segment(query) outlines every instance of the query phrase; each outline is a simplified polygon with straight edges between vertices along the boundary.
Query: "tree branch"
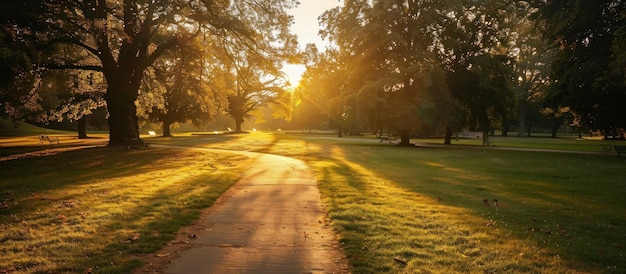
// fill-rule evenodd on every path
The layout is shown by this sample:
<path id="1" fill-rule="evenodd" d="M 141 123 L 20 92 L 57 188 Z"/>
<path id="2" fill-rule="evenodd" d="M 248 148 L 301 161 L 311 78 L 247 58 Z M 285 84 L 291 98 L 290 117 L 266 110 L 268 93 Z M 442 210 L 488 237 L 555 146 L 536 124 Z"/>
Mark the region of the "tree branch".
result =
<path id="1" fill-rule="evenodd" d="M 98 65 L 87 65 L 67 64 L 43 64 L 42 67 L 52 70 L 74 69 L 78 70 L 95 71 L 102 72 L 103 70 L 102 66 Z"/>

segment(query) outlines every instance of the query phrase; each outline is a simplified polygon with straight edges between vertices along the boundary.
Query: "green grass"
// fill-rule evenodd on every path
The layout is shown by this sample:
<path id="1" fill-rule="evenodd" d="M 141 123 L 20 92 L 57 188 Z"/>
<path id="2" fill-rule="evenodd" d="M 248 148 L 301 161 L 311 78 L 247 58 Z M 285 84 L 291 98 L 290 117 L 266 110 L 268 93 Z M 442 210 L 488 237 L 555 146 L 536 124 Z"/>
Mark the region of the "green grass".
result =
<path id="1" fill-rule="evenodd" d="M 56 134 L 68 134 L 68 132 L 64 131 L 48 129 L 43 128 L 19 121 L 13 121 L 6 118 L 0 117 L 0 136 L 28 136 L 40 134 L 47 134 L 51 135 Z"/>
<path id="2" fill-rule="evenodd" d="M 243 135 L 182 135 L 172 138 L 149 138 L 150 143 L 254 151 L 284 155 L 305 160 L 316 173 L 328 216 L 339 236 L 354 273 L 622 273 L 626 271 L 626 262 L 623 258 L 626 241 L 625 169 L 626 157 L 617 157 L 613 154 L 581 154 L 483 149 L 475 144 L 430 147 L 404 148 L 379 143 L 373 138 L 338 138 L 328 135 L 299 135 L 254 133 Z M 178 228 L 196 218 L 200 208 L 206 207 L 235 180 L 246 165 L 245 159 L 232 160 L 232 156 L 198 151 L 163 149 L 157 147 L 147 150 L 131 151 L 100 148 L 45 157 L 4 162 L 0 174 L 0 200 L 7 205 L 0 209 L 0 248 L 3 255 L 0 259 L 0 271 L 11 267 L 42 272 L 82 272 L 97 265 L 101 271 L 124 273 L 142 263 L 134 255 L 155 252 L 170 239 Z M 516 147 L 600 151 L 598 140 L 533 138 L 527 139 L 505 138 L 493 141 L 498 149 L 509 142 Z"/>
<path id="3" fill-rule="evenodd" d="M 157 149 L 132 151 L 108 148 L 95 148 L 38 158 L 31 158 L 2 162 L 0 175 L 0 272 L 57 273 L 79 273 L 97 269 L 104 273 L 127 273 L 143 263 L 137 257 L 142 254 L 156 252 L 172 239 L 179 228 L 189 224 L 198 217 L 201 209 L 208 207 L 240 177 L 246 158 L 225 154 L 221 155 L 200 151 Z"/>
<path id="4" fill-rule="evenodd" d="M 534 148 L 557 150 L 588 151 L 595 154 L 577 154 L 553 152 L 502 150 L 481 147 L 479 141 L 463 140 L 449 147 L 402 148 L 376 142 L 374 138 L 279 134 L 271 137 L 252 134 L 240 136 L 211 136 L 202 141 L 183 138 L 197 145 L 219 148 L 243 149 L 289 156 L 306 160 L 316 172 L 329 216 L 340 236 L 354 273 L 478 272 L 549 273 L 620 273 L 626 271 L 626 262 L 623 258 L 626 239 L 626 208 L 622 201 L 626 199 L 625 172 L 626 158 L 616 158 L 614 153 L 600 154 L 603 141 L 596 140 L 537 138 L 495 138 L 495 147 Z M 440 143 L 440 140 L 427 139 L 414 141 Z"/>
<path id="5" fill-rule="evenodd" d="M 496 136 L 490 137 L 490 141 L 493 147 L 502 147 L 536 149 L 564 150 L 573 151 L 602 152 L 603 147 L 611 145 L 613 143 L 626 143 L 623 141 L 616 141 L 604 140 L 600 137 L 596 137 L 590 138 L 586 137 L 581 139 L 571 136 L 555 138 L 543 137 L 520 138 L 514 137 L 507 137 Z M 482 146 L 482 140 L 476 139 L 462 138 L 458 140 L 454 139 L 451 144 L 454 146 Z M 422 138 L 420 139 L 413 139 L 412 142 L 419 144 L 443 144 L 443 139 L 439 138 Z"/>
<path id="6" fill-rule="evenodd" d="M 316 161 L 323 193 L 331 207 L 331 218 L 337 220 L 338 229 L 342 234 L 349 255 L 353 260 L 355 272 L 417 272 L 561 272 L 592 271 L 621 272 L 626 269 L 623 246 L 626 241 L 626 210 L 622 202 L 626 198 L 623 170 L 626 161 L 612 157 L 529 152 L 482 151 L 450 149 L 408 149 L 363 145 L 342 147 L 343 156 L 337 158 L 332 152 L 326 162 Z M 405 267 L 393 261 L 394 256 L 409 261 Z M 498 206 L 493 206 L 493 199 L 498 199 Z M 490 206 L 483 205 L 486 198 Z"/>
<path id="7" fill-rule="evenodd" d="M 622 202 L 626 197 L 626 192 L 623 186 L 625 159 L 612 156 L 595 156 L 572 154 L 466 149 L 460 148 L 428 148 L 406 149 L 391 147 L 353 145 L 342 147 L 344 162 L 334 169 L 323 168 L 325 174 L 320 181 L 327 185 L 325 192 L 330 202 L 339 204 L 338 214 L 342 213 L 342 208 L 358 201 L 363 204 L 377 204 L 376 189 L 382 184 L 391 185 L 394 191 L 384 197 L 407 197 L 399 201 L 385 202 L 375 207 L 375 211 L 395 211 L 399 208 L 406 208 L 401 215 L 388 214 L 367 226 L 374 227 L 387 223 L 398 223 L 391 231 L 406 231 L 408 235 L 423 234 L 430 250 L 449 249 L 441 258 L 435 257 L 426 258 L 417 254 L 404 256 L 410 263 L 404 269 L 392 262 L 389 257 L 402 256 L 397 250 L 411 249 L 408 245 L 394 244 L 377 252 L 352 249 L 355 256 L 369 255 L 377 259 L 358 268 L 354 272 L 392 269 L 410 272 L 421 270 L 437 272 L 444 269 L 454 272 L 529 272 L 594 271 L 621 272 L 625 270 L 623 245 L 626 240 L 626 210 Z M 362 188 L 348 198 L 336 199 L 334 193 L 346 193 L 345 188 L 354 189 L 353 184 Z M 379 242 L 356 234 L 351 234 L 360 245 L 370 246 Z M 424 226 L 424 221 L 434 228 L 407 232 L 416 223 Z M 329 162 L 340 163 L 332 153 Z M 429 262 L 434 260 L 443 262 L 430 266 Z M 490 207 L 483 204 L 484 199 L 489 199 Z M 498 199 L 498 206 L 493 206 L 492 199 Z M 339 227 L 351 233 L 350 227 Z M 376 269 L 385 264 L 387 269 Z M 422 207 L 415 212 L 416 204 Z"/>

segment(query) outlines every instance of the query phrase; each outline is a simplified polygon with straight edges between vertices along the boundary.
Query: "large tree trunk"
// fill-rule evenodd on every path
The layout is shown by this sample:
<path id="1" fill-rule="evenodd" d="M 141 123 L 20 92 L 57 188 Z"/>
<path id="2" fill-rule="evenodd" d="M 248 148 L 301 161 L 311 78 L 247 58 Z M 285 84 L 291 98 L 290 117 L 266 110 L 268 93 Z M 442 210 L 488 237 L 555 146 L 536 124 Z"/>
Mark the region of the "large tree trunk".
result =
<path id="1" fill-rule="evenodd" d="M 242 129 L 242 125 L 244 121 L 244 119 L 243 118 L 235 117 L 235 133 L 243 133 Z"/>
<path id="2" fill-rule="evenodd" d="M 450 145 L 453 131 L 452 133 L 452 128 L 450 127 L 446 127 L 445 137 L 444 140 L 444 144 L 446 145 Z"/>
<path id="3" fill-rule="evenodd" d="M 114 81 L 109 81 L 109 87 L 105 98 L 107 103 L 107 107 L 109 115 L 108 122 L 110 133 L 110 137 L 109 146 L 127 146 L 129 142 L 140 142 L 139 135 L 139 129 L 135 101 L 137 98 L 136 94 L 138 90 L 131 90 L 133 87 L 125 87 L 122 85 L 110 85 Z M 118 84 L 124 80 L 117 80 Z"/>
<path id="4" fill-rule="evenodd" d="M 114 55 L 110 52 L 103 52 L 103 73 L 106 79 L 108 86 L 105 98 L 109 116 L 108 120 L 110 135 L 109 146 L 127 146 L 132 143 L 134 145 L 143 145 L 143 141 L 139 138 L 139 129 L 137 113 L 137 108 L 135 104 L 137 100 L 145 66 L 149 65 L 146 60 L 137 56 L 137 50 L 136 45 L 124 42 L 119 51 L 117 63 L 112 57 Z M 106 45 L 102 47 L 110 50 Z"/>
<path id="5" fill-rule="evenodd" d="M 402 146 L 409 146 L 413 145 L 410 142 L 410 130 L 406 129 L 401 129 L 400 131 L 399 129 L 401 139 L 399 144 L 397 145 Z"/>
<path id="6" fill-rule="evenodd" d="M 556 121 L 554 122 L 553 123 L 551 129 L 551 138 L 555 138 L 557 137 L 558 131 L 560 127 L 561 123 L 557 123 Z M 557 120 L 558 122 L 558 119 Z"/>
<path id="7" fill-rule="evenodd" d="M 78 120 L 78 129 L 77 127 L 78 133 L 78 138 L 81 139 L 87 139 L 88 137 L 86 131 L 86 127 L 87 123 L 85 115 Z"/>
<path id="8" fill-rule="evenodd" d="M 163 137 L 171 137 L 171 123 L 168 121 L 163 121 L 162 127 L 163 133 Z"/>

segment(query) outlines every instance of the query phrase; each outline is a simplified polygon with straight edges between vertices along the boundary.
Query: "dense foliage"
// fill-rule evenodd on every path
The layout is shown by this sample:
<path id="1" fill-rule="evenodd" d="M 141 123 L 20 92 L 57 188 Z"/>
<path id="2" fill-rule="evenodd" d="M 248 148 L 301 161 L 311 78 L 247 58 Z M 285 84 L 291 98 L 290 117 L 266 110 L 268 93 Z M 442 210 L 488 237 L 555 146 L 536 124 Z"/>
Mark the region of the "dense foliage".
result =
<path id="1" fill-rule="evenodd" d="M 151 92 L 150 88 L 141 90 L 145 75 L 156 62 L 173 50 L 186 47 L 201 35 L 208 39 L 228 41 L 228 47 L 238 52 L 253 51 L 263 58 L 280 61 L 287 57 L 295 46 L 295 39 L 288 31 L 290 19 L 285 10 L 295 5 L 296 1 L 265 1 L 261 3 L 249 0 L 229 1 L 193 1 L 171 0 L 156 1 L 134 0 L 69 0 L 46 0 L 42 1 L 4 1 L 0 7 L 4 11 L 17 11 L 13 13 L 1 13 L 2 29 L 12 43 L 25 44 L 33 58 L 27 59 L 32 61 L 37 69 L 52 70 L 86 70 L 102 73 L 106 83 L 105 99 L 107 106 L 111 145 L 123 145 L 130 139 L 139 138 L 137 106 L 140 91 Z M 218 54 L 210 51 L 209 56 Z M 207 62 L 214 61 L 207 58 Z"/>
<path id="2" fill-rule="evenodd" d="M 614 134 L 616 129 L 620 129 L 626 127 L 626 94 L 624 62 L 626 51 L 624 45 L 626 29 L 626 5 L 623 1 L 607 0 L 597 1 L 583 0 L 540 1 L 537 5 L 540 10 L 539 17 L 545 26 L 547 41 L 553 45 L 557 50 L 552 62 L 551 83 L 549 103 L 555 106 L 566 106 L 570 107 L 582 124 L 593 129 L 604 129 L 609 134 Z"/>
<path id="3" fill-rule="evenodd" d="M 47 0 L 43 1 L 5 1 L 0 4 L 0 59 L 0 115 L 32 121 L 55 119 L 79 120 L 106 103 L 112 145 L 138 138 L 138 118 L 147 117 L 164 125 L 164 131 L 171 123 L 182 122 L 204 123 L 218 112 L 228 114 L 236 121 L 236 131 L 261 106 L 272 104 L 282 116 L 291 118 L 297 127 L 331 127 L 339 130 L 339 134 L 357 134 L 365 131 L 398 134 L 406 145 L 411 135 L 446 135 L 448 144 L 454 131 L 482 131 L 485 138 L 499 129 L 504 136 L 514 129 L 521 138 L 533 127 L 551 128 L 554 137 L 558 128 L 570 125 L 580 131 L 601 130 L 608 135 L 618 135 L 626 123 L 623 106 L 626 101 L 626 50 L 625 3 L 613 0 L 532 0 L 527 1 L 479 0 L 432 1 L 424 0 L 348 0 L 320 16 L 320 35 L 328 41 L 328 47 L 321 50 L 310 44 L 302 54 L 307 68 L 303 80 L 292 95 L 286 94 L 287 80 L 280 69 L 285 62 L 298 62 L 297 39 L 288 29 L 292 19 L 287 10 L 296 6 L 297 1 L 207 0 L 183 1 L 110 0 L 72 1 Z"/>
<path id="4" fill-rule="evenodd" d="M 440 2 L 432 1 L 380 0 L 375 1 L 353 0 L 325 13 L 321 18 L 321 34 L 333 44 L 323 55 L 312 47 L 309 54 L 319 58 L 311 58 L 300 95 L 302 99 L 324 97 L 330 102 L 324 110 L 333 125 L 349 132 L 357 133 L 365 130 L 394 132 L 403 136 L 403 143 L 407 142 L 408 134 L 426 135 L 446 133 L 448 143 L 452 132 L 461 130 L 482 131 L 485 138 L 499 128 L 505 136 L 511 128 L 516 128 L 521 138 L 533 126 L 541 125 L 556 130 L 565 125 L 575 126 L 580 130 L 609 130 L 623 127 L 624 77 L 622 49 L 616 41 L 623 38 L 623 4 L 618 1 L 484 1 L 462 0 Z"/>

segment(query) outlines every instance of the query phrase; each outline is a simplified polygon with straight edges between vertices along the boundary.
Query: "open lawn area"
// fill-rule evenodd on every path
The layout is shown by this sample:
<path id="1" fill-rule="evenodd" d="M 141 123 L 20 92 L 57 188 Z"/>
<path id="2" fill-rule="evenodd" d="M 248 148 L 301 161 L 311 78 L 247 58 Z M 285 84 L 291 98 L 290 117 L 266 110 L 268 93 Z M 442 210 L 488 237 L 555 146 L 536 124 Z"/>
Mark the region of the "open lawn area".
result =
<path id="1" fill-rule="evenodd" d="M 140 260 L 142 254 L 156 252 L 174 238 L 178 230 L 199 217 L 201 210 L 208 207 L 240 177 L 248 159 L 244 157 L 227 154 L 219 154 L 196 150 L 163 149 L 129 150 L 116 148 L 96 147 L 41 157 L 32 157 L 0 162 L 0 273 L 127 273 L 144 262 Z M 42 145 L 46 150 L 54 146 Z M 32 149 L 16 148 L 27 151 Z"/>
<path id="2" fill-rule="evenodd" d="M 156 252 L 171 239 L 179 228 L 188 224 L 239 178 L 249 162 L 244 157 L 200 150 L 166 148 L 160 145 L 254 151 L 287 156 L 305 160 L 316 173 L 328 217 L 339 236 L 354 273 L 578 273 L 626 273 L 625 245 L 626 241 L 626 157 L 617 157 L 613 154 L 580 154 L 553 152 L 504 150 L 464 146 L 408 148 L 379 143 L 372 137 L 337 138 L 329 135 L 256 133 L 243 135 L 182 135 L 172 138 L 148 138 L 152 148 L 144 150 L 129 150 L 98 147 L 53 155 L 0 162 L 0 271 L 29 272 L 79 272 L 126 273 L 142 263 L 142 254 Z M 522 138 L 520 147 L 530 147 L 572 150 L 576 142 L 587 148 L 582 150 L 600 152 L 602 143 L 591 140 L 561 140 L 565 145 L 550 145 L 550 140 Z M 31 144 L 11 151 L 31 151 L 35 145 L 47 149 L 50 145 Z M 500 149 L 507 142 L 516 143 L 516 137 L 494 142 Z M 10 148 L 0 148 L 1 154 Z"/>

